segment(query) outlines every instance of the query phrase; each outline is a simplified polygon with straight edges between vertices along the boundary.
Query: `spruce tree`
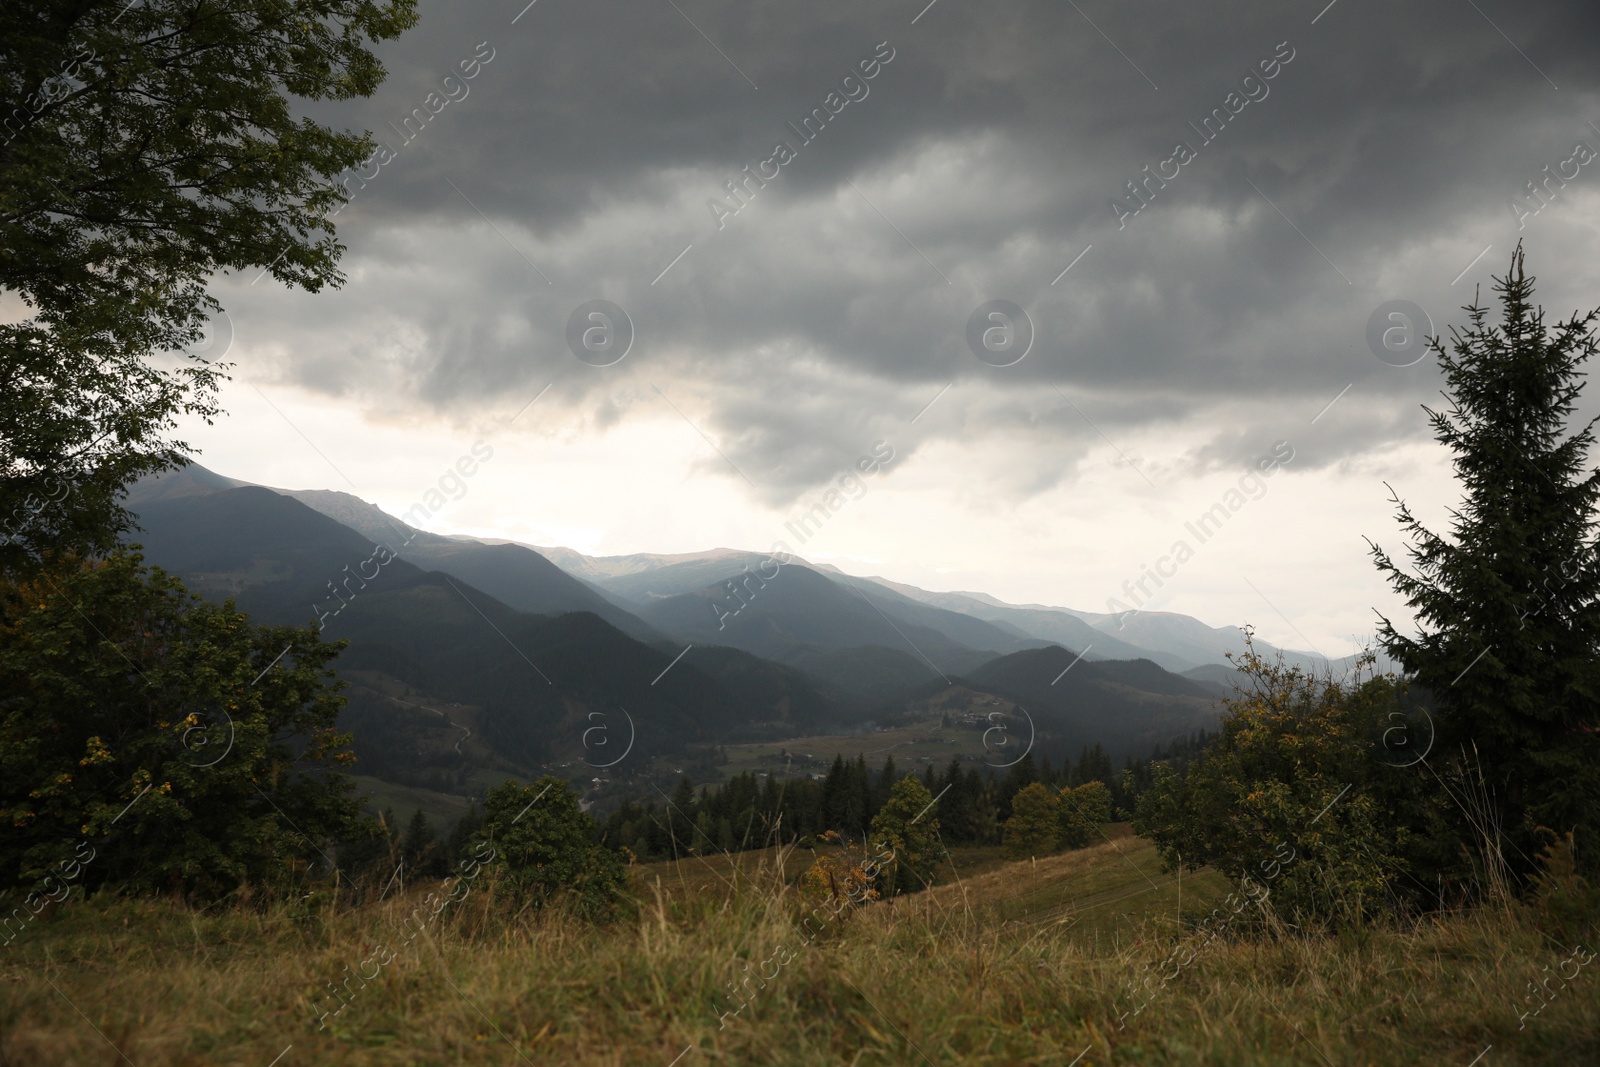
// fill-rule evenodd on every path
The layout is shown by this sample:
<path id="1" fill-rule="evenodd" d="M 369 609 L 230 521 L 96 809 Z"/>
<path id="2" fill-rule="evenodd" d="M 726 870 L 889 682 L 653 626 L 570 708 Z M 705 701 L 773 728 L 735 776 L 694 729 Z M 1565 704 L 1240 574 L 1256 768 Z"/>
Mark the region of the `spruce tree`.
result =
<path id="1" fill-rule="evenodd" d="M 475 801 L 469 801 L 468 810 L 457 820 L 448 837 L 445 851 L 448 861 L 452 866 L 465 858 L 472 837 L 482 825 L 483 816 Z"/>
<path id="2" fill-rule="evenodd" d="M 852 836 L 862 833 L 868 826 L 870 796 L 869 775 L 864 755 L 858 753 L 856 761 L 847 765 L 846 793 L 843 831 Z"/>
<path id="3" fill-rule="evenodd" d="M 885 757 L 884 764 L 872 787 L 868 814 L 869 818 L 877 815 L 888 801 L 892 787 L 898 776 L 898 773 L 892 755 Z"/>
<path id="4" fill-rule="evenodd" d="M 675 789 L 668 808 L 668 826 L 680 852 L 686 850 L 697 843 L 694 819 L 697 812 L 696 798 L 693 786 L 688 776 L 684 775 L 680 779 Z"/>
<path id="5" fill-rule="evenodd" d="M 1537 827 L 1578 834 L 1580 860 L 1589 871 L 1600 867 L 1600 626 L 1595 507 L 1600 495 L 1600 472 L 1586 471 L 1594 420 L 1570 433 L 1569 422 L 1583 387 L 1582 366 L 1596 350 L 1594 311 L 1547 328 L 1518 246 L 1507 275 L 1494 286 L 1502 307 L 1498 325 L 1476 299 L 1466 310 L 1470 325 L 1454 334 L 1449 350 L 1437 339 L 1431 344 L 1445 375 L 1447 409 L 1425 409 L 1436 439 L 1450 450 L 1464 496 L 1446 537 L 1427 530 L 1396 493 L 1397 517 L 1408 538 L 1409 571 L 1372 543 L 1374 561 L 1411 608 L 1419 631 L 1403 636 L 1380 614 L 1379 641 L 1411 677 L 1438 698 L 1432 763 L 1460 760 L 1489 794 L 1491 807 L 1463 804 L 1470 838 L 1504 848 L 1503 858 L 1512 869 L 1527 873 L 1539 848 Z"/>
<path id="6" fill-rule="evenodd" d="M 845 824 L 848 771 L 842 753 L 837 753 L 822 787 L 823 818 L 827 828 L 842 832 L 846 830 Z"/>
<path id="7" fill-rule="evenodd" d="M 409 872 L 418 872 L 425 866 L 424 862 L 434 841 L 435 835 L 427 817 L 419 808 L 414 811 L 413 817 L 409 822 L 402 846 L 402 856 Z"/>

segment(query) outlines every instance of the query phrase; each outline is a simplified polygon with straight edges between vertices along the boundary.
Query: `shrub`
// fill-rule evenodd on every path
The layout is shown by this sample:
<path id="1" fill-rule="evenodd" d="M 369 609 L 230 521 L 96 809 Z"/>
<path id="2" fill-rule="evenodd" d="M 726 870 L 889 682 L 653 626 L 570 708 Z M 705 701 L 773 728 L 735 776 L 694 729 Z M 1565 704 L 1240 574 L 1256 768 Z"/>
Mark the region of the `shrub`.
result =
<path id="1" fill-rule="evenodd" d="M 819 843 L 838 847 L 824 847 L 801 878 L 800 887 L 803 901 L 815 910 L 825 904 L 832 904 L 836 914 L 847 904 L 857 904 L 877 899 L 881 896 L 875 884 L 880 872 L 878 865 L 858 846 L 845 843 L 838 833 L 830 830 L 819 835 Z"/>
<path id="2" fill-rule="evenodd" d="M 485 799 L 484 823 L 474 840 L 493 849 L 496 892 L 508 892 L 519 909 L 541 910 L 560 901 L 583 919 L 609 919 L 621 910 L 626 881 L 622 855 L 596 842 L 596 828 L 592 819 L 580 809 L 577 797 L 562 779 L 547 775 L 527 786 L 508 780 L 490 790 Z"/>
<path id="3" fill-rule="evenodd" d="M 1580 872 L 1574 845 L 1574 834 L 1569 833 L 1548 844 L 1538 857 L 1541 867 L 1534 880 L 1534 891 L 1530 903 L 1531 917 L 1536 928 L 1562 946 L 1581 940 L 1593 941 L 1600 922 L 1600 888 L 1592 884 Z"/>
<path id="4" fill-rule="evenodd" d="M 1384 763 L 1382 739 L 1400 713 L 1403 684 L 1388 676 L 1362 676 L 1372 663 L 1365 658 L 1351 682 L 1314 677 L 1296 668 L 1267 664 L 1251 650 L 1238 661 L 1248 687 L 1229 700 L 1221 737 L 1180 776 L 1157 763 L 1152 785 L 1138 803 L 1133 828 L 1154 841 L 1168 866 L 1213 867 L 1241 884 L 1264 887 L 1280 916 L 1298 925 L 1319 926 L 1338 918 L 1355 919 L 1433 898 L 1441 865 L 1433 844 L 1446 816 L 1421 770 Z"/>

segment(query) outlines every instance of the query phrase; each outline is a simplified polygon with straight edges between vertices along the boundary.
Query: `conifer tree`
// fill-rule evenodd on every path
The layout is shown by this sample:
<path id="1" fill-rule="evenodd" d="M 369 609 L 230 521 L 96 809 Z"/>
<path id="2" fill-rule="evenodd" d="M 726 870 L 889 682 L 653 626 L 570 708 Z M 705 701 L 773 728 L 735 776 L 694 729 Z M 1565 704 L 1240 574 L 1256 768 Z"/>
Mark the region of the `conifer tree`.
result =
<path id="1" fill-rule="evenodd" d="M 1373 543 L 1375 563 L 1411 607 L 1419 631 L 1405 636 L 1380 614 L 1379 638 L 1387 652 L 1438 699 L 1433 763 L 1460 760 L 1489 793 L 1491 809 L 1465 813 L 1470 837 L 1501 847 L 1509 868 L 1526 873 L 1539 849 L 1536 827 L 1578 832 L 1580 861 L 1590 870 L 1600 869 L 1600 576 L 1596 553 L 1596 504 L 1600 497 L 1600 472 L 1586 470 L 1594 422 L 1569 432 L 1569 424 L 1583 387 L 1582 367 L 1597 349 L 1593 326 L 1600 310 L 1547 327 L 1518 247 L 1507 275 L 1494 286 L 1502 304 L 1499 324 L 1475 298 L 1465 331 L 1452 330 L 1453 344 L 1432 343 L 1446 380 L 1446 410 L 1425 409 L 1436 439 L 1450 450 L 1463 495 L 1447 536 L 1428 531 L 1396 493 L 1397 518 L 1410 539 L 1408 571 Z"/>
<path id="2" fill-rule="evenodd" d="M 690 779 L 684 774 L 675 788 L 668 810 L 668 824 L 677 846 L 677 851 L 681 853 L 697 843 L 694 819 L 697 809 L 695 793 Z"/>
<path id="3" fill-rule="evenodd" d="M 823 818 L 827 828 L 841 831 L 845 830 L 846 802 L 848 771 L 842 753 L 837 753 L 823 784 Z"/>
<path id="4" fill-rule="evenodd" d="M 446 851 L 449 862 L 453 864 L 464 858 L 472 837 L 482 825 L 483 817 L 481 810 L 475 801 L 471 801 L 468 808 L 452 829 L 447 841 Z"/>
<path id="5" fill-rule="evenodd" d="M 875 816 L 889 800 L 891 790 L 898 774 L 892 755 L 885 757 L 884 765 L 872 787 L 869 816 Z"/>
<path id="6" fill-rule="evenodd" d="M 434 841 L 435 835 L 427 817 L 420 808 L 415 810 L 407 828 L 402 845 L 402 854 L 408 871 L 415 873 L 421 870 Z"/>
<path id="7" fill-rule="evenodd" d="M 868 822 L 869 789 L 867 765 L 863 754 L 858 754 L 856 761 L 848 765 L 847 785 L 845 799 L 843 830 L 852 835 L 859 834 L 866 829 Z"/>

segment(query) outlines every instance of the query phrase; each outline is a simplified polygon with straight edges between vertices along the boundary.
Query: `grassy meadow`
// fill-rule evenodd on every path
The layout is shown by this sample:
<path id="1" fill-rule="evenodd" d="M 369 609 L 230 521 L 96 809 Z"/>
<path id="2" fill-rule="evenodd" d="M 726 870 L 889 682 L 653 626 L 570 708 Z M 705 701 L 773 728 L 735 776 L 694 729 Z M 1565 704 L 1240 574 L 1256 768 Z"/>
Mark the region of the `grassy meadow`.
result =
<path id="1" fill-rule="evenodd" d="M 1212 910 L 1228 889 L 1219 876 L 1162 874 L 1152 846 L 1115 827 L 1107 843 L 1035 861 L 1008 862 L 996 848 L 958 852 L 931 891 L 799 923 L 806 906 L 792 883 L 811 856 L 796 849 L 639 866 L 630 871 L 637 904 L 632 917 L 598 928 L 553 914 L 510 921 L 494 907 L 487 879 L 429 923 L 400 926 L 406 914 L 428 914 L 427 887 L 360 909 L 324 902 L 197 911 L 176 902 L 72 899 L 29 925 L 0 958 L 0 1064 L 13 1065 L 576 1064 L 582 1065 L 809 1064 L 1460 1064 L 1575 1064 L 1600 1062 L 1600 968 L 1580 968 L 1571 982 L 1549 981 L 1571 950 L 1543 936 L 1525 912 L 1485 910 L 1432 918 L 1406 929 L 1372 928 L 1325 940 L 1225 934 L 1205 944 L 1178 917 Z M 1554 995 L 1536 1017 L 1522 998 L 1541 976 Z M 341 981 L 349 992 L 338 1001 L 327 990 Z"/>

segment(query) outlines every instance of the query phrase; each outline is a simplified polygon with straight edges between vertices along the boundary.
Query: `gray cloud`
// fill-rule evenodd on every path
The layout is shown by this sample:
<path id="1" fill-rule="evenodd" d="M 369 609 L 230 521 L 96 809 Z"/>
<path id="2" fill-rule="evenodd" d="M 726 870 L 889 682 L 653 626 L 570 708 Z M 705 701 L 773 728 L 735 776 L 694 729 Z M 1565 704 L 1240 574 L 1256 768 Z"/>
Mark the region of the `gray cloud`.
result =
<path id="1" fill-rule="evenodd" d="M 1005 8 L 942 0 L 911 24 L 922 4 L 738 4 L 540 0 L 511 25 L 522 3 L 428 5 L 420 28 L 389 49 L 390 79 L 376 99 L 318 114 L 372 130 L 399 150 L 340 218 L 351 282 L 340 294 L 306 298 L 237 283 L 220 289 L 241 330 L 281 376 L 329 393 L 446 414 L 515 407 L 549 382 L 553 400 L 608 426 L 666 390 L 773 502 L 794 498 L 883 437 L 910 455 L 929 441 L 1030 430 L 1053 458 L 1007 484 L 1017 496 L 1049 490 L 1102 441 L 1085 416 L 1116 442 L 1157 426 L 1203 427 L 1190 448 L 1150 463 L 1157 474 L 1243 463 L 1281 438 L 1295 440 L 1301 469 L 1330 464 L 1425 433 L 1415 407 L 1438 388 L 1433 361 L 1389 368 L 1365 348 L 1366 319 L 1386 299 L 1413 299 L 1442 327 L 1524 236 L 1549 307 L 1586 307 L 1600 286 L 1591 254 L 1600 167 L 1587 168 L 1520 232 L 1507 200 L 1583 139 L 1600 148 L 1592 51 L 1600 39 L 1600 13 L 1569 4 L 1533 12 L 1507 3 L 1384 5 L 1368 0 L 1286 5 L 1022 4 Z M 603 370 L 574 359 L 564 338 L 571 309 L 600 296 L 626 307 L 638 334 L 627 360 Z M 1038 329 L 1030 356 L 1007 369 L 981 364 L 965 346 L 967 316 L 993 296 L 1022 304 Z M 403 148 L 393 127 L 483 41 L 495 51 L 469 88 Z M 884 40 L 895 56 L 809 145 L 789 130 Z M 783 140 L 796 154 L 721 230 L 705 201 Z M 1209 145 L 1191 130 L 1286 40 L 1295 55 Z M 1108 202 L 1181 141 L 1198 154 L 1121 229 Z M 941 387 L 957 383 L 927 419 L 908 421 Z M 1493 249 L 1453 287 L 1450 283 L 1487 244 Z M 1348 384 L 1349 392 L 1313 426 L 1310 420 Z"/>

